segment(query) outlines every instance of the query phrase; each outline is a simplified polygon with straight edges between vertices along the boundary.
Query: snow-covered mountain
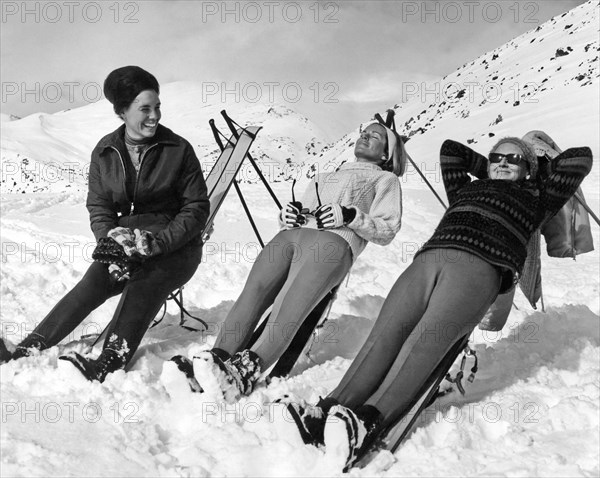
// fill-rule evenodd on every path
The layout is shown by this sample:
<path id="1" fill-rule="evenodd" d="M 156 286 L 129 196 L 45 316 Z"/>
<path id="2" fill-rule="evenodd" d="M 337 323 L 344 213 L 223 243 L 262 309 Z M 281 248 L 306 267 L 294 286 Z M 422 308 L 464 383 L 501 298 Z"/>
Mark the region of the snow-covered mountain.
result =
<path id="1" fill-rule="evenodd" d="M 521 136 L 533 129 L 544 130 L 564 147 L 580 144 L 590 145 L 596 158 L 600 150 L 600 130 L 598 126 L 598 108 L 600 104 L 600 47 L 598 31 L 600 22 L 597 0 L 590 1 L 553 19 L 468 63 L 436 82 L 404 84 L 396 105 L 389 105 L 396 110 L 396 124 L 399 132 L 409 137 L 408 149 L 413 158 L 426 171 L 434 171 L 440 145 L 447 137 L 466 143 L 485 154 L 499 138 L 510 135 Z M 357 129 L 345 137 L 324 155 L 324 162 L 332 161 L 345 151 L 351 152 Z M 577 110 L 576 118 L 570 115 Z"/>
<path id="2" fill-rule="evenodd" d="M 118 127 L 121 123 L 105 99 L 91 105 L 53 114 L 33 114 L 20 120 L 1 122 L 1 149 L 3 169 L 2 193 L 43 192 L 55 192 L 69 190 L 83 191 L 86 187 L 87 167 L 92 149 L 101 137 Z M 291 165 L 305 165 L 322 148 L 324 135 L 317 126 L 304 117 L 285 106 L 270 104 L 246 104 L 234 103 L 227 106 L 228 114 L 243 125 L 261 125 L 263 129 L 253 148 L 253 153 L 273 182 L 290 176 L 295 170 Z M 162 123 L 190 141 L 194 147 L 205 171 L 209 171 L 219 154 L 219 149 L 208 126 L 209 119 L 214 118 L 219 128 L 228 138 L 231 134 L 219 113 L 223 105 L 202 105 L 202 83 L 178 82 L 165 85 L 161 91 L 163 118 Z"/>
<path id="3" fill-rule="evenodd" d="M 402 230 L 388 247 L 369 245 L 356 262 L 331 311 L 329 323 L 288 380 L 276 380 L 234 405 L 226 406 L 215 396 L 192 395 L 168 358 L 176 354 L 187 354 L 199 343 L 212 345 L 215 331 L 240 292 L 258 249 L 237 197 L 231 194 L 218 214 L 213 238 L 205 245 L 203 263 L 185 289 L 185 306 L 211 324 L 209 333 L 190 333 L 179 327 L 179 310 L 170 302 L 165 320 L 148 334 L 127 373 L 115 372 L 102 384 L 89 384 L 57 358 L 69 342 L 105 327 L 117 305 L 114 298 L 93 312 L 62 344 L 37 356 L 0 366 L 1 408 L 0 428 L 1 476 L 338 476 L 340 471 L 329 466 L 318 449 L 301 445 L 298 437 L 280 434 L 269 413 L 269 403 L 285 393 L 314 402 L 337 384 L 369 330 L 389 289 L 436 226 L 443 210 L 412 167 L 402 180 L 404 213 Z M 351 471 L 352 476 L 598 476 L 600 469 L 600 364 L 600 254 L 597 250 L 572 260 L 542 257 L 545 312 L 533 311 L 519 292 L 505 330 L 494 334 L 475 331 L 472 339 L 481 368 L 464 397 L 452 393 L 425 414 L 417 429 L 395 455 L 382 451 L 366 469 Z M 551 135 L 562 148 L 590 145 L 596 158 L 600 156 L 598 1 L 594 0 L 550 21 L 467 64 L 434 84 L 408 85 L 397 95 L 397 128 L 411 138 L 406 148 L 436 189 L 444 194 L 436 158 L 443 139 L 454 138 L 485 154 L 499 137 L 540 129 Z M 1 213 L 0 332 L 11 346 L 17 343 L 85 273 L 93 243 L 85 207 L 85 174 L 91 150 L 100 137 L 120 125 L 106 100 L 53 115 L 40 114 L 16 119 L 1 115 L 2 192 Z M 252 149 L 281 200 L 290 200 L 290 177 L 303 178 L 351 158 L 358 128 L 329 145 L 320 126 L 282 105 L 252 104 L 202 105 L 200 84 L 183 81 L 162 87 L 163 123 L 192 142 L 206 170 L 219 153 L 207 124 L 212 117 L 226 133 L 218 111 L 224 107 L 237 122 L 264 126 Z M 249 172 L 241 187 L 265 239 L 276 231 L 276 209 L 262 187 Z M 582 186 L 588 202 L 596 212 L 600 209 L 598 162 Z M 599 227 L 591 225 L 596 247 L 600 245 Z"/>
<path id="4" fill-rule="evenodd" d="M 395 107 L 398 131 L 412 139 L 409 149 L 413 158 L 427 171 L 435 167 L 438 146 L 447 136 L 468 143 L 484 152 L 502 135 L 522 135 L 532 129 L 544 129 L 560 144 L 565 144 L 565 138 L 579 138 L 599 153 L 600 136 L 596 127 L 600 92 L 598 88 L 599 70 L 598 5 L 591 1 L 547 22 L 500 47 L 479 57 L 436 82 L 403 84 Z M 53 114 L 34 114 L 18 121 L 2 121 L 2 162 L 11 162 L 4 170 L 11 172 L 16 169 L 26 180 L 16 180 L 16 174 L 4 174 L 2 192 L 60 191 L 66 188 L 85 189 L 85 169 L 91 150 L 100 137 L 121 124 L 105 99 L 91 105 Z M 315 170 L 325 165 L 351 159 L 354 141 L 358 128 L 329 145 L 323 128 L 284 105 L 236 102 L 225 105 L 230 115 L 245 125 L 254 124 L 262 125 L 263 129 L 253 147 L 254 156 L 262 163 L 269 178 L 274 181 L 312 175 Z M 207 171 L 218 155 L 218 149 L 207 125 L 210 118 L 220 119 L 219 112 L 223 104 L 203 104 L 203 84 L 193 82 L 176 82 L 162 87 L 163 123 L 190 140 Z M 573 105 L 584 106 L 578 121 L 564 121 L 564 113 Z M 53 173 L 49 182 L 38 176 L 45 171 Z M 221 124 L 222 131 L 228 134 L 227 128 Z"/>

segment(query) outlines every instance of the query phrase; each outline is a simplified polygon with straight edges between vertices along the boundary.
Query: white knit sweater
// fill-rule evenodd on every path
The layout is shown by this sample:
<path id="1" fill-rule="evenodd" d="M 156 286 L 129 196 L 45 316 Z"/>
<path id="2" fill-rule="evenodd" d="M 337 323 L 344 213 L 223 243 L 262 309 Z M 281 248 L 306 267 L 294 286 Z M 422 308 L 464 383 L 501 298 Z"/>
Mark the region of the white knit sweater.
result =
<path id="1" fill-rule="evenodd" d="M 318 174 L 310 183 L 302 199 L 303 208 L 308 208 L 312 213 L 319 207 L 315 184 L 318 183 L 318 192 L 322 204 L 335 203 L 356 210 L 356 218 L 346 226 L 325 229 L 341 236 L 350 244 L 353 255 L 355 261 L 370 241 L 380 245 L 389 245 L 401 227 L 402 205 L 401 189 L 399 179 L 393 173 L 384 171 L 379 166 L 365 162 L 352 162 L 343 164 L 336 172 Z M 302 227 L 316 228 L 316 221 L 313 215 L 307 215 L 308 223 Z"/>

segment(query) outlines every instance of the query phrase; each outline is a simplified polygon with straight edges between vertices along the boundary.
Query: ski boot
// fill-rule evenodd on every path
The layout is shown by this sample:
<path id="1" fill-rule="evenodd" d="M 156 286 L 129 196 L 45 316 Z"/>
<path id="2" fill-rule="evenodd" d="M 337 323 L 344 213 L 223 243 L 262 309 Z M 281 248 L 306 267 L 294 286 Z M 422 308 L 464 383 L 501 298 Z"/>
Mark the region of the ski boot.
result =
<path id="1" fill-rule="evenodd" d="M 250 395 L 261 373 L 260 359 L 257 354 L 249 350 L 245 350 L 238 352 L 231 356 L 224 351 L 216 348 L 210 351 L 202 352 L 193 358 L 199 363 L 194 365 L 195 377 L 199 379 L 197 371 L 200 372 L 204 365 L 209 365 L 212 374 L 216 377 L 222 392 L 228 400 L 233 400 L 242 396 Z"/>
<path id="2" fill-rule="evenodd" d="M 316 405 L 311 405 L 302 400 L 294 401 L 288 395 L 276 400 L 271 407 L 271 413 L 280 430 L 280 435 L 285 437 L 289 432 L 283 428 L 292 423 L 299 433 L 305 445 L 312 445 L 316 447 L 324 445 L 324 431 L 329 409 L 339 403 L 336 400 L 328 397 L 319 401 Z"/>
<path id="3" fill-rule="evenodd" d="M 324 432 L 324 437 L 326 457 L 337 464 L 343 465 L 343 471 L 347 472 L 366 452 L 374 441 L 383 419 L 382 415 L 374 406 L 366 405 L 359 408 L 356 413 L 349 408 L 341 405 L 335 405 L 329 411 Z"/>
<path id="4" fill-rule="evenodd" d="M 0 338 L 0 365 L 5 363 L 11 360 L 13 355 L 7 348 L 3 338 Z"/>
<path id="5" fill-rule="evenodd" d="M 97 359 L 91 359 L 83 356 L 75 352 L 65 355 L 60 356 L 59 359 L 67 361 L 71 363 L 90 381 L 96 380 L 102 383 L 108 374 L 125 367 L 125 359 L 123 353 L 109 348 L 105 348 Z"/>
<path id="6" fill-rule="evenodd" d="M 39 351 L 38 352 L 47 348 L 44 337 L 34 332 L 33 332 L 24 339 L 24 340 L 19 343 L 11 357 L 12 360 L 31 356 L 35 351 Z"/>

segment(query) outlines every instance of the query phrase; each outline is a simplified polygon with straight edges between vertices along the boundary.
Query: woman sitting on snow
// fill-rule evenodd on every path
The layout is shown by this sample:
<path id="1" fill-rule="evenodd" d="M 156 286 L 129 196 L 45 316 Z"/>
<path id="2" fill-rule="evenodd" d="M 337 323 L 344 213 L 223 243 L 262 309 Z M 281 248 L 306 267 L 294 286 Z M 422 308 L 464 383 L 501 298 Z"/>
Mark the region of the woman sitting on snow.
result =
<path id="1" fill-rule="evenodd" d="M 223 391 L 230 398 L 250 394 L 262 370 L 268 370 L 283 354 L 293 339 L 294 334 L 316 305 L 335 287 L 339 285 L 369 241 L 383 246 L 391 242 L 401 227 L 401 190 L 398 178 L 405 170 L 406 155 L 401 138 L 391 129 L 379 123 L 373 123 L 366 127 L 357 140 L 354 151 L 357 161 L 345 163 L 335 172 L 315 175 L 301 202 L 290 202 L 281 210 L 280 219 L 282 229 L 261 252 L 255 262 L 242 292 L 220 328 L 220 332 L 212 350 L 198 353 L 194 358 L 194 371 L 196 379 L 202 387 L 204 373 L 215 374 Z M 272 304 L 272 309 L 264 332 L 249 350 L 248 345 L 254 330 L 263 314 Z"/>
<path id="2" fill-rule="evenodd" d="M 171 292 L 189 281 L 200 263 L 202 247 L 201 233 L 208 217 L 210 205 L 200 164 L 191 145 L 184 139 L 159 123 L 161 118 L 158 82 L 152 74 L 136 66 L 127 66 L 110 72 L 104 83 L 104 93 L 124 125 L 101 139 L 92 153 L 89 176 L 89 188 L 86 205 L 90 215 L 91 228 L 99 245 L 92 256 L 98 260 L 92 263 L 81 280 L 49 313 L 33 332 L 20 343 L 12 355 L 0 346 L 1 361 L 29 356 L 36 350 L 42 350 L 56 345 L 71 332 L 95 309 L 111 297 L 122 294 L 109 327 L 101 355 L 94 360 L 75 353 L 59 358 L 71 361 L 89 380 L 103 381 L 107 374 L 125 367 L 135 352 L 147 328 Z"/>
<path id="3" fill-rule="evenodd" d="M 537 157 L 531 146 L 517 138 L 503 138 L 493 147 L 488 160 L 460 143 L 448 140 L 441 147 L 441 170 L 450 205 L 432 236 L 392 287 L 369 336 L 336 389 L 315 406 L 289 403 L 287 407 L 306 443 L 325 445 L 325 452 L 347 469 L 368 449 L 379 432 L 403 417 L 438 364 L 457 341 L 473 330 L 497 295 L 513 288 L 524 266 L 528 243 L 535 231 L 555 214 L 575 192 L 592 167 L 592 152 L 586 147 L 568 149 L 552 160 L 550 175 L 543 181 L 536 178 L 538 168 Z M 479 178 L 472 182 L 469 173 Z"/>

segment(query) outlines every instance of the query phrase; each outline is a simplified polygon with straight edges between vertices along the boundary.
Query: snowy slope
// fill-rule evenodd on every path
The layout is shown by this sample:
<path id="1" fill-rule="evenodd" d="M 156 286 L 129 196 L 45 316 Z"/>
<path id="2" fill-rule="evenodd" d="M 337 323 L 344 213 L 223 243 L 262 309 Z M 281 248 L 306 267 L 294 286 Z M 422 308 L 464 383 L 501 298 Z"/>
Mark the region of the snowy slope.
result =
<path id="1" fill-rule="evenodd" d="M 289 380 L 273 382 L 235 405 L 224 405 L 217 394 L 192 395 L 167 359 L 176 353 L 189 353 L 199 344 L 211 345 L 219 325 L 242 288 L 258 249 L 250 226 L 240 220 L 241 206 L 232 194 L 222 209 L 199 271 L 185 288 L 185 305 L 211 324 L 210 334 L 190 333 L 177 326 L 179 311 L 170 303 L 164 323 L 149 333 L 128 371 L 111 374 L 104 384 L 86 382 L 58 358 L 67 343 L 105 326 L 117 304 L 114 299 L 101 306 L 62 344 L 35 357 L 0 366 L 0 476 L 336 476 L 342 473 L 326 463 L 321 452 L 276 427 L 269 403 L 286 392 L 314 402 L 336 385 L 367 332 L 392 284 L 430 234 L 444 211 L 413 170 L 402 180 L 404 196 L 403 228 L 394 242 L 385 248 L 370 245 L 358 260 L 331 311 L 331 319 Z M 519 292 L 506 328 L 500 333 L 474 333 L 481 368 L 465 397 L 450 394 L 422 417 L 416 430 L 396 454 L 381 453 L 364 469 L 350 472 L 357 476 L 599 476 L 600 254 L 596 250 L 575 260 L 542 258 L 546 312 L 533 311 Z M 0 326 L 3 337 L 15 345 L 81 277 L 89 263 L 93 242 L 85 209 L 85 166 L 96 141 L 119 124 L 105 101 L 53 115 L 33 115 L 15 122 L 2 118 L 2 191 L 0 240 L 2 249 Z M 522 135 L 531 129 L 544 129 L 564 148 L 588 144 L 599 158 L 598 1 L 584 4 L 468 64 L 442 79 L 439 84 L 472 82 L 501 84 L 503 96 L 495 102 L 464 96 L 451 100 L 415 97 L 397 103 L 397 126 L 412 137 L 407 148 L 438 191 L 444 193 L 435 158 L 444 138 L 467 142 L 484 154 L 501 135 Z M 285 177 L 304 177 L 350 158 L 356 130 L 329 146 L 319 126 L 283 106 L 226 104 L 230 115 L 242 123 L 264 126 L 251 152 L 261 161 L 280 199 L 289 200 L 291 183 Z M 206 169 L 218 153 L 206 121 L 217 117 L 222 105 L 200 107 L 201 86 L 188 82 L 165 85 L 162 92 L 163 123 L 191 141 Z M 276 231 L 275 208 L 263 188 L 249 172 L 242 187 L 263 236 L 269 238 Z M 582 186 L 593 210 L 600 210 L 598 164 Z M 600 247 L 599 228 L 592 226 L 596 246 Z"/>
<path id="2" fill-rule="evenodd" d="M 121 123 L 105 99 L 88 106 L 53 114 L 33 114 L 18 121 L 10 121 L 9 115 L 0 123 L 3 176 L 1 184 L 2 193 L 57 192 L 68 190 L 85 191 L 87 170 L 91 151 L 101 137 L 118 127 Z M 263 126 L 265 131 L 259 136 L 252 151 L 271 181 L 278 181 L 300 173 L 296 167 L 312 163 L 311 159 L 322 147 L 325 135 L 317 126 L 301 115 L 282 105 L 233 103 L 225 106 L 230 116 L 244 125 L 253 124 Z M 162 123 L 190 141 L 202 163 L 203 169 L 208 173 L 218 156 L 219 150 L 210 130 L 207 126 L 209 119 L 214 118 L 219 128 L 228 138 L 231 134 L 218 112 L 225 107 L 220 104 L 202 106 L 202 84 L 191 82 L 178 82 L 165 85 L 161 90 L 163 118 Z M 243 170 L 242 176 L 246 181 L 255 182 L 257 176 Z"/>
<path id="3" fill-rule="evenodd" d="M 463 142 L 485 154 L 499 138 L 509 135 L 521 136 L 533 129 L 545 130 L 563 148 L 585 143 L 591 147 L 596 158 L 600 150 L 600 133 L 598 127 L 600 47 L 598 1 L 591 1 L 553 19 L 468 63 L 436 82 L 424 83 L 406 83 L 395 107 L 398 130 L 411 138 L 408 148 L 411 156 L 443 193 L 443 187 L 436 175 L 439 146 L 447 137 Z M 341 154 L 350 155 L 356 131 L 344 138 L 323 155 L 322 162 L 334 161 Z M 409 179 L 417 174 L 409 171 Z M 596 169 L 592 173 L 597 178 L 599 173 Z"/>

